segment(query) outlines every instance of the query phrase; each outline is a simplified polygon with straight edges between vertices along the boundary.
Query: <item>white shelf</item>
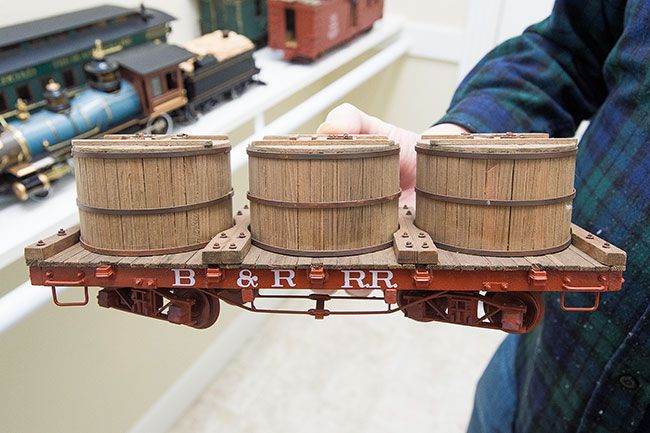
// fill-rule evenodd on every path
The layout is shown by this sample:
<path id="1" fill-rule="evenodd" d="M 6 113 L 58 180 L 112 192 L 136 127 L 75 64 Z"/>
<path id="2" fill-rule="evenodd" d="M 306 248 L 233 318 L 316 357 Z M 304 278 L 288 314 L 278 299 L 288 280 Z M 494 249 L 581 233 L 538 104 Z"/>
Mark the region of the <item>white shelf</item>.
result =
<path id="1" fill-rule="evenodd" d="M 256 65 L 261 69 L 259 79 L 267 84 L 266 86 L 252 86 L 239 98 L 217 107 L 199 118 L 197 122 L 182 128 L 182 132 L 190 134 L 213 134 L 233 130 L 246 123 L 287 97 L 298 92 L 362 54 L 395 36 L 403 29 L 404 21 L 397 17 L 388 17 L 376 23 L 371 31 L 347 45 L 332 51 L 314 63 L 306 65 L 295 64 L 282 61 L 282 52 L 266 48 L 255 52 Z"/>
<path id="2" fill-rule="evenodd" d="M 389 17 L 377 22 L 371 31 L 347 45 L 330 52 L 318 61 L 308 65 L 293 64 L 281 60 L 281 53 L 267 48 L 260 50 L 255 54 L 256 62 L 262 71 L 258 76 L 267 86 L 251 86 L 241 97 L 218 106 L 198 119 L 195 123 L 181 127 L 175 132 L 201 135 L 227 133 L 250 121 L 255 121 L 256 132 L 261 133 L 265 125 L 264 112 L 282 100 L 298 92 L 366 52 L 397 36 L 402 30 L 404 22 L 401 18 Z M 51 195 L 41 202 L 12 203 L 0 210 L 0 269 L 21 257 L 25 246 L 55 232 L 60 228 L 70 226 L 78 221 L 74 180 L 71 176 L 57 182 Z"/>

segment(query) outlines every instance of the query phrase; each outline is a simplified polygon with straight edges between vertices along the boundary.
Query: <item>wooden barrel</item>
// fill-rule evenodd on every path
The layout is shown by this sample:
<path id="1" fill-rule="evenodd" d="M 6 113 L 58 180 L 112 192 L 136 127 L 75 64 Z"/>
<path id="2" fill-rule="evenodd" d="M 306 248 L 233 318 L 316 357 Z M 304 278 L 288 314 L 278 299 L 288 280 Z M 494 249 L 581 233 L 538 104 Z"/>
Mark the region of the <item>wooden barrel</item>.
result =
<path id="1" fill-rule="evenodd" d="M 570 231 L 577 145 L 576 139 L 550 139 L 547 134 L 464 134 L 459 136 L 426 136 L 417 144 L 416 225 L 429 233 L 437 246 L 445 249 L 472 254 L 495 256 L 521 256 L 546 254 L 559 251 L 569 246 L 571 241 Z"/>
<path id="2" fill-rule="evenodd" d="M 329 257 L 362 254 L 390 247 L 393 234 L 398 228 L 399 172 L 399 146 L 385 137 L 363 135 L 345 136 L 277 136 L 254 142 L 248 147 L 249 163 L 249 198 L 251 205 L 251 226 L 252 242 L 261 248 L 282 254 L 318 257 Z"/>
<path id="3" fill-rule="evenodd" d="M 77 201 L 80 217 L 81 244 L 87 249 L 100 254 L 124 256 L 145 256 L 178 253 L 201 248 L 217 233 L 232 226 L 232 194 L 229 155 L 230 143 L 226 136 L 169 136 L 113 135 L 102 139 L 74 140 L 73 147 L 76 171 Z"/>

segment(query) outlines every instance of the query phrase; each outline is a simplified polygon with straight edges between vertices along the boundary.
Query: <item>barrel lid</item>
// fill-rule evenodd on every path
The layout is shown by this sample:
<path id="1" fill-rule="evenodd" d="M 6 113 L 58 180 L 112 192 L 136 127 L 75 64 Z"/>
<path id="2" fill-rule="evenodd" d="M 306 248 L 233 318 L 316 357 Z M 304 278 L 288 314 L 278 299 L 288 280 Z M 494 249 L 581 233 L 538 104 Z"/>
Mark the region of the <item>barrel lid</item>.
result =
<path id="1" fill-rule="evenodd" d="M 316 159 L 318 155 L 360 155 L 369 157 L 376 153 L 385 154 L 399 153 L 399 145 L 385 136 L 375 135 L 352 135 L 348 134 L 336 135 L 298 135 L 266 136 L 261 140 L 252 142 L 247 149 L 250 155 L 266 154 L 307 155 Z"/>
<path id="2" fill-rule="evenodd" d="M 230 142 L 226 136 L 191 136 L 184 134 L 173 135 L 114 134 L 95 139 L 72 140 L 72 151 L 74 156 L 89 155 L 96 156 L 103 155 L 114 157 L 120 155 L 137 157 L 150 156 L 171 156 L 175 155 L 180 156 L 187 153 L 195 154 L 208 153 L 216 151 L 226 151 L 230 149 Z"/>
<path id="3" fill-rule="evenodd" d="M 421 140 L 417 143 L 416 147 L 421 149 L 457 153 L 483 153 L 506 154 L 521 154 L 571 152 L 577 150 L 577 138 L 549 138 L 549 134 L 539 133 L 503 133 L 501 134 L 468 134 L 446 135 L 424 135 Z"/>

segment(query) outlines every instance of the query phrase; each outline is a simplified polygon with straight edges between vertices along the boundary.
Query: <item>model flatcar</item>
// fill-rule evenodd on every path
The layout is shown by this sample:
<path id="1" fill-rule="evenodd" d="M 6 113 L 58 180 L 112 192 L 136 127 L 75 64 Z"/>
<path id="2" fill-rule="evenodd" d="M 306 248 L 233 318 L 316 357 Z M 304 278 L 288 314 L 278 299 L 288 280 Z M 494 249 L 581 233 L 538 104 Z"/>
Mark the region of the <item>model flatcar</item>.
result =
<path id="1" fill-rule="evenodd" d="M 310 61 L 315 60 L 329 50 L 350 40 L 362 33 L 371 29 L 375 21 L 379 20 L 383 15 L 384 0 L 268 0 L 268 47 L 284 51 L 284 59 Z"/>
<path id="2" fill-rule="evenodd" d="M 172 129 L 174 119 L 184 121 L 194 118 L 197 112 L 211 107 L 223 96 L 240 94 L 259 71 L 253 59 L 254 45 L 250 40 L 233 32 L 218 31 L 187 42 L 187 49 L 163 43 L 150 43 L 109 54 L 99 43 L 95 49 L 95 59 L 84 66 L 90 87 L 70 97 L 58 83 L 52 81 L 44 93 L 46 104 L 44 109 L 31 114 L 24 104 L 19 104 L 18 113 L 14 119 L 0 124 L 0 168 L 4 185 L 10 185 L 17 197 L 24 201 L 32 194 L 46 194 L 52 181 L 69 170 L 66 160 L 69 154 L 71 140 L 96 136 L 101 134 L 145 130 L 152 133 L 165 133 Z"/>
<path id="3" fill-rule="evenodd" d="M 267 37 L 267 0 L 200 0 L 199 8 L 201 32 L 204 34 L 212 32 L 218 29 L 227 30 L 231 30 L 248 37 L 259 47 L 266 45 Z"/>
<path id="4" fill-rule="evenodd" d="M 14 110 L 17 100 L 21 99 L 31 112 L 45 104 L 45 85 L 51 80 L 57 81 L 70 91 L 84 87 L 86 78 L 83 68 L 86 63 L 92 59 L 92 51 L 96 39 L 102 40 L 106 48 L 118 46 L 124 49 L 157 40 L 164 42 L 170 30 L 169 24 L 175 18 L 163 12 L 142 6 L 139 10 L 107 5 L 103 5 L 30 22 L 0 28 L 0 114 L 7 118 L 17 114 Z"/>
<path id="5" fill-rule="evenodd" d="M 559 292 L 562 309 L 569 311 L 594 311 L 603 293 L 621 290 L 627 255 L 622 250 L 570 223 L 573 174 L 577 141 L 534 135 L 427 137 L 418 145 L 418 209 L 399 205 L 399 146 L 382 136 L 270 136 L 249 146 L 249 204 L 232 218 L 232 192 L 229 171 L 229 143 L 226 137 L 115 135 L 98 140 L 78 140 L 72 145 L 78 168 L 77 185 L 80 226 L 69 228 L 25 248 L 32 284 L 52 287 L 53 302 L 60 306 L 88 304 L 88 286 L 100 287 L 98 302 L 100 306 L 198 328 L 210 327 L 219 317 L 220 301 L 254 312 L 305 315 L 321 319 L 335 315 L 404 313 L 407 318 L 423 322 L 435 321 L 521 333 L 530 331 L 544 318 L 543 292 Z M 78 303 L 60 300 L 56 286 L 83 287 L 84 299 Z M 304 301 L 305 307 L 268 307 L 268 299 Z M 574 294 L 593 295 L 591 305 L 575 305 Z M 470 170 L 473 182 L 463 182 L 468 176 L 461 168 Z M 350 304 L 367 304 L 361 309 L 350 308 Z"/>

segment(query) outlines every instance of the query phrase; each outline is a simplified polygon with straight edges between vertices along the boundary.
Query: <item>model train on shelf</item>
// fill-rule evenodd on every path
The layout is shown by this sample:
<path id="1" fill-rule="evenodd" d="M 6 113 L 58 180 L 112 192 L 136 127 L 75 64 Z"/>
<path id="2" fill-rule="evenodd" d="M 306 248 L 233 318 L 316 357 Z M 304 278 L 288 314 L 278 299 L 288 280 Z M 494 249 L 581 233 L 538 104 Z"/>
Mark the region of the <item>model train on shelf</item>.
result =
<path id="1" fill-rule="evenodd" d="M 384 0 L 268 0 L 268 47 L 283 51 L 285 59 L 301 61 L 312 61 L 317 59 L 328 51 L 353 39 L 363 33 L 370 30 L 376 21 L 383 17 Z"/>
<path id="2" fill-rule="evenodd" d="M 21 200 L 48 194 L 51 183 L 72 171 L 69 161 L 70 140 L 121 132 L 168 133 L 175 121 L 189 121 L 225 95 L 238 95 L 259 73 L 253 59 L 254 44 L 244 36 L 226 30 L 233 27 L 251 36 L 257 45 L 263 45 L 267 37 L 267 11 L 269 46 L 283 50 L 285 59 L 309 61 L 369 30 L 383 14 L 383 0 L 302 0 L 236 1 L 208 0 L 200 3 L 202 31 L 222 25 L 225 30 L 212 32 L 188 43 L 183 48 L 165 43 L 173 17 L 157 10 L 143 7 L 138 10 L 109 6 L 101 6 L 41 20 L 35 25 L 21 24 L 0 29 L 0 52 L 4 54 L 0 67 L 0 195 L 12 192 Z"/>
<path id="3" fill-rule="evenodd" d="M 283 51 L 285 59 L 304 62 L 314 61 L 330 50 L 351 40 L 372 28 L 373 24 L 383 16 L 383 0 L 200 0 L 201 29 L 204 33 L 219 29 L 229 29 L 245 35 L 251 39 L 259 46 L 267 45 L 271 48 Z"/>
<path id="4" fill-rule="evenodd" d="M 89 86 L 70 97 L 58 82 L 52 80 L 45 86 L 45 108 L 32 114 L 19 99 L 16 117 L 0 124 L 0 170 L 7 189 L 10 185 L 18 199 L 25 200 L 32 194 L 44 195 L 48 192 L 50 183 L 70 171 L 68 162 L 71 140 L 91 137 L 108 133 L 145 131 L 149 133 L 166 133 L 172 129 L 174 120 L 183 122 L 194 119 L 197 113 L 213 107 L 221 97 L 238 95 L 251 83 L 259 72 L 253 59 L 254 45 L 249 39 L 235 33 L 217 31 L 186 43 L 185 48 L 160 42 L 143 44 L 123 51 L 116 47 L 107 50 L 97 41 L 92 60 L 83 67 Z"/>
<path id="5" fill-rule="evenodd" d="M 423 322 L 437 321 L 520 333 L 532 330 L 544 317 L 543 292 L 560 292 L 561 307 L 568 311 L 594 311 L 602 293 L 621 290 L 626 252 L 570 223 L 576 146 L 574 139 L 550 139 L 544 134 L 425 136 L 418 145 L 417 209 L 399 205 L 399 146 L 381 136 L 272 136 L 249 145 L 249 205 L 232 216 L 232 194 L 229 157 L 230 144 L 227 137 L 119 135 L 73 142 L 80 223 L 25 248 L 32 284 L 50 286 L 55 304 L 63 306 L 88 304 L 88 286 L 100 287 L 98 305 L 197 328 L 208 328 L 218 319 L 221 301 L 254 312 L 310 315 L 318 319 L 334 315 L 403 313 L 408 318 Z M 58 298 L 57 286 L 84 287 L 84 301 L 67 303 Z M 310 304 L 301 310 L 263 306 L 270 299 L 300 299 Z M 567 294 L 594 294 L 592 305 L 572 306 Z M 352 310 L 337 303 L 376 304 L 375 309 Z"/>

